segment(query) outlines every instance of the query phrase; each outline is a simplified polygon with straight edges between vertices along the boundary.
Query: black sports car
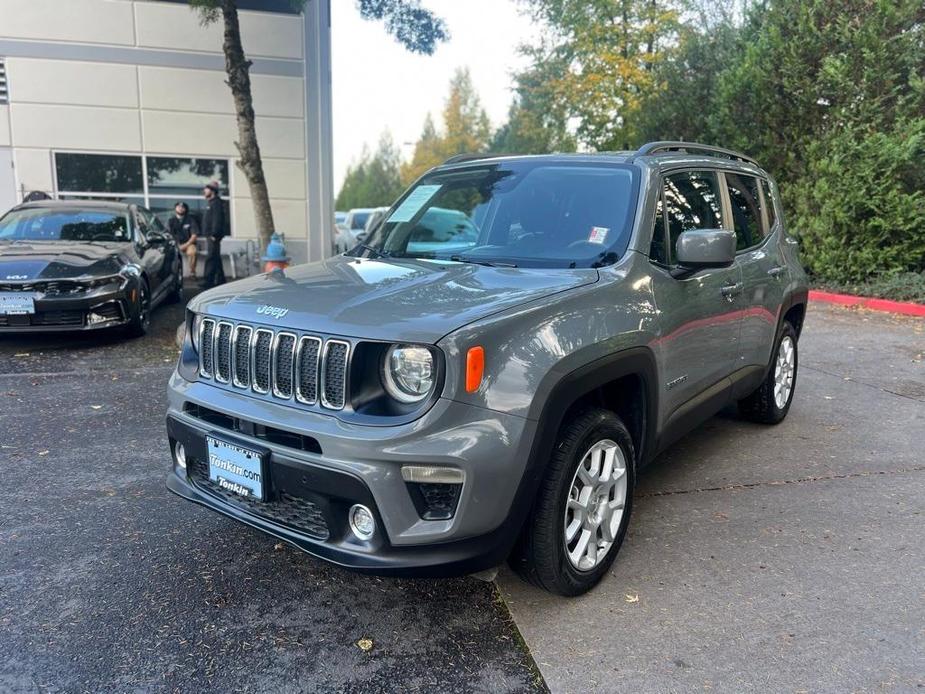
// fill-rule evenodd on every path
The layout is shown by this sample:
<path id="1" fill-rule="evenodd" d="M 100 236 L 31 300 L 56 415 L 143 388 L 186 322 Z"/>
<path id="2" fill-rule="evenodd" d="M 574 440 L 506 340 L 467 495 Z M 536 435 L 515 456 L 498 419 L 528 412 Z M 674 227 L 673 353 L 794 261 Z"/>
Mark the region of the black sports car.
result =
<path id="1" fill-rule="evenodd" d="M 150 211 L 135 205 L 108 202 L 47 200 L 19 205 L 0 218 L 0 333 L 72 330 L 91 330 L 121 326 L 134 336 L 147 332 L 152 308 L 165 301 L 180 301 L 182 297 L 182 262 L 175 241 Z"/>

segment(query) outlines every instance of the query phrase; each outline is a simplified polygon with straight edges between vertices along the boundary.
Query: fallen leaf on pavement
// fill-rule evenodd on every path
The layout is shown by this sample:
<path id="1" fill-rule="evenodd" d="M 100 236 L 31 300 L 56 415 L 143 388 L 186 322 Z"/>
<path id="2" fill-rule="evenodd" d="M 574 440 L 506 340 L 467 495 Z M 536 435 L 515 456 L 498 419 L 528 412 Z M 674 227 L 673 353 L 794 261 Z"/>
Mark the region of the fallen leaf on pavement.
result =
<path id="1" fill-rule="evenodd" d="M 284 549 L 284 543 L 276 543 L 274 546 L 274 550 L 279 551 Z"/>
<path id="2" fill-rule="evenodd" d="M 40 456 L 45 456 L 49 454 L 49 450 L 44 450 L 37 453 Z"/>
<path id="3" fill-rule="evenodd" d="M 368 652 L 372 649 L 374 644 L 372 639 L 363 637 L 356 642 L 357 647 L 364 652 Z"/>
<path id="4" fill-rule="evenodd" d="M 634 603 L 638 603 L 640 599 L 638 595 L 639 594 L 625 594 L 625 598 L 626 602 L 631 604 Z"/>

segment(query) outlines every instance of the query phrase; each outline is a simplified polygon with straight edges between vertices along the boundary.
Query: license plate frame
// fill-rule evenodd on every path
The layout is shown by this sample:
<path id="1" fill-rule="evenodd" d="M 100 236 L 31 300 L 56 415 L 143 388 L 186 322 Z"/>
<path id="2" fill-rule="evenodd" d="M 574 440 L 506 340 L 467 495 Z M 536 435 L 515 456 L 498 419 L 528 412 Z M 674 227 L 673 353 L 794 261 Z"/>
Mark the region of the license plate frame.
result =
<path id="1" fill-rule="evenodd" d="M 36 294 L 33 292 L 0 292 L 0 315 L 34 315 Z"/>
<path id="2" fill-rule="evenodd" d="M 209 480 L 223 489 L 243 499 L 266 501 L 267 495 L 267 466 L 268 452 L 255 449 L 212 433 L 206 435 L 207 459 L 209 475 Z"/>

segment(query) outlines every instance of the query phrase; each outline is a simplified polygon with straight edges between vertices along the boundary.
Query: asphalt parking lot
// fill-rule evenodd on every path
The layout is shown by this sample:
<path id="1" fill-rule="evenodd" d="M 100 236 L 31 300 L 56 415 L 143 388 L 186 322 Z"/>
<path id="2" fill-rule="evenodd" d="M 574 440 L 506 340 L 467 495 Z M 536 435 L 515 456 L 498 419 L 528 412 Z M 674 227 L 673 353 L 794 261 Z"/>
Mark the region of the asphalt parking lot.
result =
<path id="1" fill-rule="evenodd" d="M 116 337 L 0 339 L 0 691 L 544 691 L 727 691 L 905 691 L 925 687 L 925 592 L 925 505 L 925 321 L 814 306 L 807 320 L 796 399 L 789 420 L 774 429 L 745 424 L 726 412 L 680 442 L 643 475 L 627 545 L 605 582 L 589 595 L 569 601 L 543 595 L 503 571 L 497 587 L 472 579 L 419 581 L 365 578 L 332 568 L 258 533 L 170 495 L 163 485 L 168 457 L 164 440 L 165 382 L 177 354 L 172 338 L 182 310 L 173 306 L 156 312 L 151 336 L 130 342 Z"/>
<path id="2" fill-rule="evenodd" d="M 183 313 L 177 306 L 156 311 L 150 336 L 129 342 L 116 337 L 0 339 L 0 586 L 0 691 L 294 691 L 526 691 L 545 690 L 494 586 L 474 579 L 434 581 L 392 580 L 359 576 L 318 562 L 253 530 L 171 495 L 164 484 L 168 455 L 165 442 L 166 381 L 176 357 L 174 333 Z"/>
<path id="3" fill-rule="evenodd" d="M 925 686 L 925 340 L 925 321 L 816 305 L 811 307 L 800 343 L 800 370 L 794 403 L 787 420 L 775 428 L 749 424 L 725 412 L 673 446 L 640 477 L 634 514 L 623 550 L 606 580 L 590 594 L 568 602 L 552 598 L 505 574 L 500 581 L 510 609 L 550 689 L 559 692 L 623 691 L 820 692 L 922 691 Z"/>

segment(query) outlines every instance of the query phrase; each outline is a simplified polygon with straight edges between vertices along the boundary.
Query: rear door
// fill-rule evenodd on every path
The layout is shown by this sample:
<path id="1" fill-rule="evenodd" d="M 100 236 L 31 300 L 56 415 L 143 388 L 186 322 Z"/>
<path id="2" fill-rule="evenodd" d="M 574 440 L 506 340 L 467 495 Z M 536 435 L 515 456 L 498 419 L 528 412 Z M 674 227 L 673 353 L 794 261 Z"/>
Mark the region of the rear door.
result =
<path id="1" fill-rule="evenodd" d="M 714 170 L 688 170 L 668 173 L 663 178 L 662 195 L 657 207 L 650 258 L 653 263 L 654 292 L 659 314 L 660 336 L 656 342 L 663 376 L 661 397 L 666 406 L 663 411 L 668 417 L 688 401 L 713 393 L 717 398 L 726 394 L 729 374 L 734 370 L 739 354 L 741 306 L 741 272 L 737 264 L 728 268 L 703 270 L 682 278 L 672 277 L 671 271 L 676 268 L 675 251 L 678 238 L 682 232 L 693 229 L 723 228 L 721 176 Z"/>
<path id="2" fill-rule="evenodd" d="M 737 264 L 742 272 L 744 309 L 742 316 L 740 367 L 763 366 L 768 364 L 775 339 L 784 290 L 787 284 L 787 270 L 779 245 L 780 227 L 773 205 L 769 206 L 764 188 L 771 192 L 766 180 L 748 174 L 726 171 L 724 176 L 732 223 L 737 239 Z"/>

